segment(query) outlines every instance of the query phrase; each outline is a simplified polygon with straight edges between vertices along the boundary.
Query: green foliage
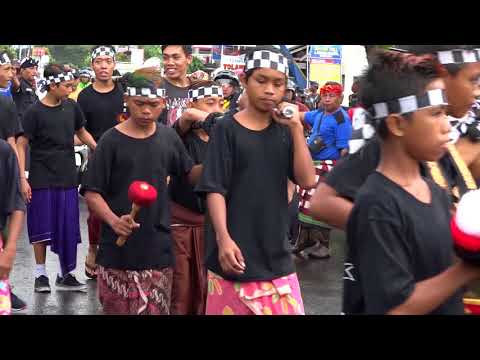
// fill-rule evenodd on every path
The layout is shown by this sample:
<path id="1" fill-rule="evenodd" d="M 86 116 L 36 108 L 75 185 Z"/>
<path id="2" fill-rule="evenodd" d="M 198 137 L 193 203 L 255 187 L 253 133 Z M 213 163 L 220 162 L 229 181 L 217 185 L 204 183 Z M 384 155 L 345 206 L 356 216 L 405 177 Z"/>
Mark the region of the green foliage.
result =
<path id="1" fill-rule="evenodd" d="M 51 59 L 51 62 L 56 62 L 62 64 L 72 64 L 76 67 L 80 68 L 89 67 L 90 65 L 90 52 L 93 45 L 43 45 L 48 48 L 51 56 L 54 60 Z"/>
<path id="2" fill-rule="evenodd" d="M 16 53 L 15 49 L 14 49 L 9 45 L 0 45 L 0 52 L 4 52 L 4 50 L 12 61 L 15 57 L 16 59 Z"/>
<path id="3" fill-rule="evenodd" d="M 162 54 L 160 45 L 140 45 L 139 48 L 143 48 L 144 50 L 144 58 L 145 60 L 150 58 L 153 57 L 157 57 L 161 58 L 161 54 Z"/>
<path id="4" fill-rule="evenodd" d="M 187 73 L 192 73 L 199 70 L 204 70 L 205 66 L 202 60 L 199 58 L 195 56 L 193 56 L 193 58 L 192 63 L 189 65 Z"/>

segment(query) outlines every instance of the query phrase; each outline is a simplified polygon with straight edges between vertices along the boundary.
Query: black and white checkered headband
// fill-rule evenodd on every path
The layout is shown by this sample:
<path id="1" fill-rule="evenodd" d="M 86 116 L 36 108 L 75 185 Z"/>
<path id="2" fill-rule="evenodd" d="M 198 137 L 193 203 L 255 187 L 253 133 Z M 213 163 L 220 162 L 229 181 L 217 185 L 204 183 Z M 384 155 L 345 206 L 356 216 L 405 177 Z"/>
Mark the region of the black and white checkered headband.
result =
<path id="1" fill-rule="evenodd" d="M 391 114 L 404 114 L 416 111 L 424 108 L 441 105 L 446 105 L 448 104 L 446 100 L 445 93 L 442 89 L 428 90 L 424 95 L 418 96 L 412 95 L 393 100 L 391 101 L 373 104 L 371 111 L 370 111 L 374 119 L 379 119 L 384 118 Z"/>
<path id="2" fill-rule="evenodd" d="M 378 103 L 373 105 L 370 112 L 366 111 L 362 112 L 360 119 L 355 125 L 349 143 L 349 152 L 353 153 L 357 151 L 365 145 L 366 141 L 370 140 L 375 134 L 375 123 L 391 114 L 405 114 L 429 107 L 448 104 L 446 100 L 444 90 L 440 89 L 431 90 L 420 96 L 413 95 L 386 102 Z"/>
<path id="3" fill-rule="evenodd" d="M 0 56 L 0 65 L 4 65 L 12 63 L 11 62 L 7 54 L 5 53 Z"/>
<path id="4" fill-rule="evenodd" d="M 141 96 L 151 98 L 164 98 L 166 95 L 166 90 L 164 89 L 139 88 L 131 87 L 127 87 L 126 92 L 125 94 L 129 96 Z"/>
<path id="5" fill-rule="evenodd" d="M 38 66 L 39 62 L 36 60 L 30 57 L 25 57 L 20 63 L 20 68 L 27 68 L 34 67 Z"/>
<path id="6" fill-rule="evenodd" d="M 65 73 L 61 73 L 57 75 L 53 76 L 49 76 L 45 78 L 46 83 L 49 84 L 53 82 L 58 83 L 56 84 L 66 81 L 74 80 L 74 76 L 72 72 L 67 72 Z"/>
<path id="7" fill-rule="evenodd" d="M 93 61 L 96 57 L 101 56 L 109 56 L 113 58 L 115 61 L 115 50 L 109 47 L 98 47 L 93 51 L 91 56 Z"/>
<path id="8" fill-rule="evenodd" d="M 246 60 L 246 66 L 245 71 L 257 68 L 268 68 L 272 69 L 277 70 L 284 73 L 288 76 L 289 71 L 288 64 L 288 59 L 280 54 L 269 51 L 262 50 L 253 52 Z"/>
<path id="9" fill-rule="evenodd" d="M 442 64 L 446 65 L 447 64 L 460 64 L 467 63 L 480 62 L 480 49 L 466 50 L 458 49 L 454 49 L 456 50 L 439 51 L 437 54 L 438 61 Z"/>
<path id="10" fill-rule="evenodd" d="M 188 99 L 192 101 L 196 101 L 203 98 L 215 96 L 216 97 L 223 97 L 223 91 L 221 87 L 216 86 L 212 86 L 210 87 L 201 87 L 197 89 L 192 89 L 188 91 Z"/>

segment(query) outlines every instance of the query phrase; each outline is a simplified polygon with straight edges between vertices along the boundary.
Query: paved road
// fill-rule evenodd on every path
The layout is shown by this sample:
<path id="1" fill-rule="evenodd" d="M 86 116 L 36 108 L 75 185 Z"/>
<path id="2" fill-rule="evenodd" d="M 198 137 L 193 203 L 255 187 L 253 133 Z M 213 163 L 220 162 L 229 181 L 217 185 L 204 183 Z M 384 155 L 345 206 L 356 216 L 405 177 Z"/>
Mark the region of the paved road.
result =
<path id="1" fill-rule="evenodd" d="M 25 300 L 28 304 L 28 309 L 15 315 L 25 314 L 44 315 L 102 315 L 102 310 L 97 298 L 96 281 L 87 280 L 88 293 L 80 293 L 56 292 L 54 286 L 56 274 L 59 270 L 56 255 L 47 250 L 47 270 L 52 288 L 52 294 L 36 294 L 33 290 L 33 274 L 34 264 L 33 249 L 29 244 L 25 226 L 23 235 L 19 241 L 15 266 L 11 278 L 15 293 Z M 341 305 L 342 278 L 344 250 L 344 238 L 341 232 L 334 232 L 332 238 L 332 258 L 328 260 L 313 260 L 307 261 L 299 259 L 295 260 L 301 284 L 302 293 L 307 314 L 321 315 L 326 314 L 339 314 Z M 80 203 L 82 245 L 80 243 L 77 261 L 77 277 L 81 282 L 86 280 L 84 273 L 84 262 L 88 245 L 88 237 L 86 221 L 88 215 L 84 201 L 81 198 Z"/>

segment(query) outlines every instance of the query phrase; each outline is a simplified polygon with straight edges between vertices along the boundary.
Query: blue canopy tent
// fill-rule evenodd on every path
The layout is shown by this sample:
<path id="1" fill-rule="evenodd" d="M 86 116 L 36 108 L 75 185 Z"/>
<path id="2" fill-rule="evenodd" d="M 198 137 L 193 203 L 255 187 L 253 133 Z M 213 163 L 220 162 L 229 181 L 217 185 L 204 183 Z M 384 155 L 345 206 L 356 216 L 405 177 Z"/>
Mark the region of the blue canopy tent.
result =
<path id="1" fill-rule="evenodd" d="M 288 58 L 289 62 L 289 69 L 290 77 L 294 77 L 293 78 L 296 84 L 299 88 L 304 89 L 307 87 L 307 80 L 305 76 L 294 60 L 292 55 L 290 53 L 286 45 L 278 45 L 280 48 L 281 53 L 286 57 Z"/>

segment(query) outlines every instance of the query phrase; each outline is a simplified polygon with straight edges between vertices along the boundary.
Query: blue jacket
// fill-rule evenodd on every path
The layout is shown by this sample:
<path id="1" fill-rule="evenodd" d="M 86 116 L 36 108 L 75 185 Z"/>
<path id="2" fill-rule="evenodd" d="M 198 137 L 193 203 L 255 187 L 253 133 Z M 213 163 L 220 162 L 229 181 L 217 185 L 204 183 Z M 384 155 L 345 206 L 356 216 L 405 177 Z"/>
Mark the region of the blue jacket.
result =
<path id="1" fill-rule="evenodd" d="M 340 158 L 340 151 L 345 148 L 348 148 L 348 143 L 351 137 L 352 127 L 350 118 L 347 112 L 340 107 L 338 110 L 331 114 L 325 115 L 324 111 L 318 110 L 312 111 L 305 113 L 305 122 L 309 124 L 312 128 L 308 144 L 313 142 L 317 135 L 320 135 L 327 146 L 324 149 L 317 153 L 312 155 L 313 160 L 336 160 Z"/>

